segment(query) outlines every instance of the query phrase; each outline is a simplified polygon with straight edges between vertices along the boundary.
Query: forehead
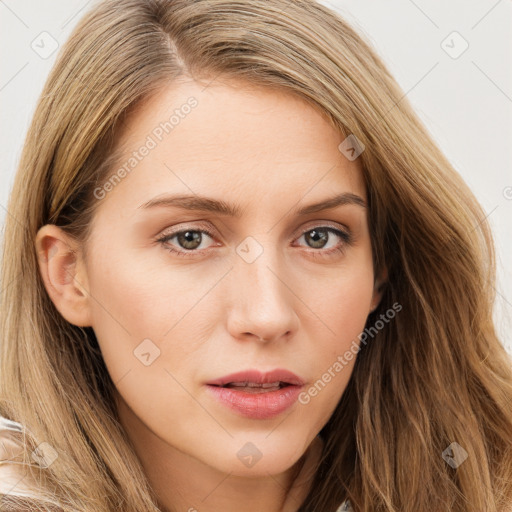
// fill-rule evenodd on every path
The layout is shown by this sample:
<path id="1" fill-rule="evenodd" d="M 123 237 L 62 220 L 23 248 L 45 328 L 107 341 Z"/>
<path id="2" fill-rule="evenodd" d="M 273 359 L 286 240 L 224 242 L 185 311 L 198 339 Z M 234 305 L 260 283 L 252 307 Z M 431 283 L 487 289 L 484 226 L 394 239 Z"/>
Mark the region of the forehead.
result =
<path id="1" fill-rule="evenodd" d="M 305 100 L 293 94 L 274 89 L 248 86 L 244 83 L 231 81 L 213 82 L 207 85 L 190 80 L 172 84 L 138 105 L 136 110 L 129 116 L 118 139 L 122 152 L 117 166 L 111 169 L 107 179 L 121 168 L 125 169 L 122 180 L 117 180 L 101 206 L 121 202 L 134 208 L 156 195 L 168 192 L 207 195 L 215 194 L 223 198 L 233 197 L 239 203 L 263 198 L 280 202 L 286 197 L 297 201 L 306 195 L 311 200 L 338 192 L 349 191 L 366 198 L 366 194 L 359 160 L 349 161 L 337 148 L 344 138 L 329 122 L 327 117 Z"/>

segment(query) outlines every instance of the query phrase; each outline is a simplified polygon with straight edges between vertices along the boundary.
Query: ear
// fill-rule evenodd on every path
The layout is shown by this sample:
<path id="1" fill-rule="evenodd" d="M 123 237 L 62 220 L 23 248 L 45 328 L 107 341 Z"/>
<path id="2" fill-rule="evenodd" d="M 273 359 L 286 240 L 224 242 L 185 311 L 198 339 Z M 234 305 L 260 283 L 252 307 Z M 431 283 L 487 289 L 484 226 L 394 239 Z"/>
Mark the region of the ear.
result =
<path id="1" fill-rule="evenodd" d="M 387 281 L 388 277 L 388 272 L 386 267 L 384 267 L 374 281 L 374 288 L 369 313 L 372 313 L 379 305 L 382 298 Z"/>
<path id="2" fill-rule="evenodd" d="M 57 226 L 48 224 L 40 228 L 36 236 L 35 243 L 40 272 L 46 289 L 50 298 L 57 309 L 66 320 L 72 324 L 82 327 L 91 326 L 90 296 L 88 292 L 87 277 L 79 248 L 74 239 Z"/>

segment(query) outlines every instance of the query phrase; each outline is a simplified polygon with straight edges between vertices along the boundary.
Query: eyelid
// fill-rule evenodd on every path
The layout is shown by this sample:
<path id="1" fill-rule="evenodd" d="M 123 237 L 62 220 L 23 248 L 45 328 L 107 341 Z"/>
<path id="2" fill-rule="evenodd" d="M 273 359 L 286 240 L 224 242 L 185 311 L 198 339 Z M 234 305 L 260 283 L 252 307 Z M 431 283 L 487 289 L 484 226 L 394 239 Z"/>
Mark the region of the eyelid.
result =
<path id="1" fill-rule="evenodd" d="M 331 221 L 323 220 L 320 219 L 308 222 L 305 227 L 300 228 L 299 236 L 300 236 L 309 231 L 315 228 L 321 228 L 319 227 L 328 228 L 332 228 L 350 234 L 351 230 L 346 226 L 342 224 Z"/>
<path id="2" fill-rule="evenodd" d="M 215 228 L 212 229 L 209 224 L 198 221 L 194 221 L 189 224 L 185 222 L 183 226 L 177 227 L 179 228 L 174 227 L 169 230 L 165 230 L 158 235 L 158 238 L 175 235 L 187 230 L 196 231 L 205 231 L 211 238 L 219 237 Z M 320 227 L 329 227 L 346 232 L 348 235 L 352 231 L 345 225 L 331 221 L 318 219 L 307 222 L 306 226 L 301 227 L 300 230 L 293 235 L 293 240 L 311 230 Z"/>
<path id="3" fill-rule="evenodd" d="M 196 221 L 194 222 L 186 223 L 181 223 L 177 225 L 163 231 L 156 236 L 159 238 L 173 236 L 188 230 L 193 231 L 202 231 L 206 232 L 209 236 L 213 237 L 217 237 L 217 230 L 213 228 L 208 224 L 204 223 L 201 221 Z"/>

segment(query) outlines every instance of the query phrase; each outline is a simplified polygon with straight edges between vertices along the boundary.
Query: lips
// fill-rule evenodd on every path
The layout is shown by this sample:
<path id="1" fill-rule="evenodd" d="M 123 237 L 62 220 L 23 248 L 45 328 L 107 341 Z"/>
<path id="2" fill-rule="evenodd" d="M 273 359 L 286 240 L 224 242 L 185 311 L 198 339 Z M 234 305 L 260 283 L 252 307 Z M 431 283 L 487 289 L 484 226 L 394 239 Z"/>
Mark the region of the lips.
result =
<path id="1" fill-rule="evenodd" d="M 292 372 L 282 369 L 278 369 L 273 371 L 264 373 L 257 370 L 248 370 L 228 375 L 206 383 L 206 388 L 209 394 L 221 404 L 238 414 L 254 420 L 266 420 L 278 416 L 295 404 L 304 384 L 303 380 Z"/>
<path id="2" fill-rule="evenodd" d="M 302 379 L 292 372 L 285 369 L 278 369 L 268 372 L 261 372 L 258 370 L 252 369 L 227 375 L 206 383 L 209 385 L 224 387 L 245 388 L 260 388 L 269 390 L 273 388 L 277 389 L 291 385 L 302 386 L 304 383 Z"/>

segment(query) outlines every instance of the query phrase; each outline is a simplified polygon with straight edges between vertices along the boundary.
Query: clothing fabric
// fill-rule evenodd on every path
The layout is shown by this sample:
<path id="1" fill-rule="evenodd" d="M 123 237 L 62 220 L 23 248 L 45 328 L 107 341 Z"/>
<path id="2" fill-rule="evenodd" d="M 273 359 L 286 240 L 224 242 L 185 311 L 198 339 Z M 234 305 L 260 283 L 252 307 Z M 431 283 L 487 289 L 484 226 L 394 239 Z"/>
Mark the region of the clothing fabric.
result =
<path id="1" fill-rule="evenodd" d="M 19 441 L 23 434 L 23 429 L 21 424 L 0 416 L 0 494 L 13 495 L 32 498 L 37 498 L 37 487 L 28 474 L 23 471 L 22 452 L 21 446 Z"/>
<path id="2" fill-rule="evenodd" d="M 20 443 L 23 433 L 23 428 L 20 423 L 10 420 L 0 415 L 0 493 L 32 498 L 37 498 L 37 485 L 29 476 L 22 471 L 23 465 L 21 457 L 22 451 Z M 301 502 L 302 503 L 309 491 L 311 480 L 322 452 L 324 442 L 318 435 L 306 451 L 303 465 L 287 496 L 283 512 L 295 512 Z M 353 512 L 348 499 L 338 507 L 335 512 Z"/>

